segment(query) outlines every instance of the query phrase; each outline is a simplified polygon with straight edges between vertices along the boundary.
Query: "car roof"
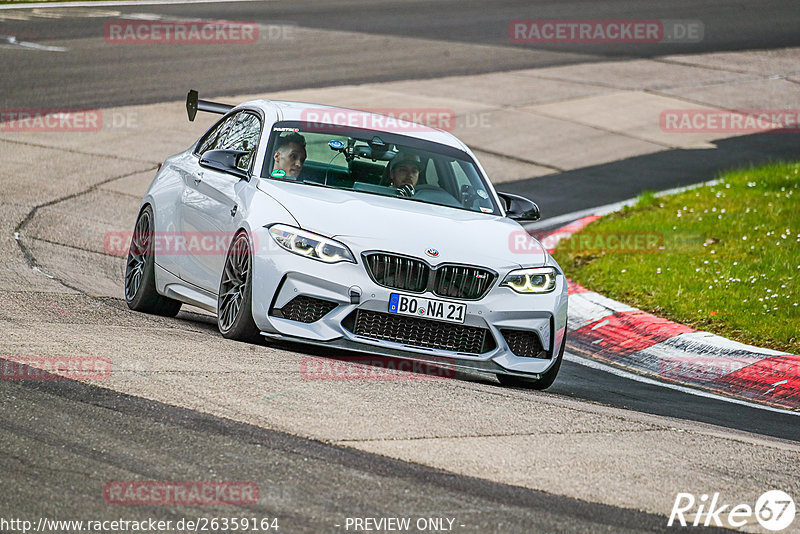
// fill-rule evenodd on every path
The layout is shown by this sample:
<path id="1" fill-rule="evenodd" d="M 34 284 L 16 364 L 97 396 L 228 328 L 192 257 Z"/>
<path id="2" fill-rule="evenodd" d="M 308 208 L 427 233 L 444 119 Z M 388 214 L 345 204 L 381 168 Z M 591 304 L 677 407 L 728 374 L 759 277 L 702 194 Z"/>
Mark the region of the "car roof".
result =
<path id="1" fill-rule="evenodd" d="M 310 120 L 310 113 L 314 113 L 312 121 L 317 122 L 344 126 L 367 125 L 365 128 L 377 131 L 387 131 L 442 144 L 469 152 L 468 147 L 458 138 L 446 131 L 421 124 L 382 114 L 359 110 L 311 103 L 288 101 L 266 100 L 251 100 L 236 107 L 257 107 L 266 112 L 278 111 L 278 121 L 305 121 Z M 446 112 L 449 110 L 425 110 L 430 111 Z M 454 114 L 448 114 L 454 119 Z M 379 126 L 385 124 L 384 129 Z M 413 108 L 408 108 L 411 113 Z M 398 111 L 404 110 L 398 107 Z"/>

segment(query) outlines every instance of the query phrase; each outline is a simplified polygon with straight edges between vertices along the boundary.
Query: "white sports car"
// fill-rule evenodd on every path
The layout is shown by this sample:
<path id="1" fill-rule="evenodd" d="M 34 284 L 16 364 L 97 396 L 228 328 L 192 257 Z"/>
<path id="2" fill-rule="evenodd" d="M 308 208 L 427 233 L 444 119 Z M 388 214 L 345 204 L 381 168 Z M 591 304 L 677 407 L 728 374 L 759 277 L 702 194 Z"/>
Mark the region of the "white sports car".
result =
<path id="1" fill-rule="evenodd" d="M 245 341 L 263 337 L 323 345 L 495 374 L 502 383 L 543 389 L 551 385 L 558 371 L 565 345 L 568 297 L 566 279 L 551 255 L 517 223 L 539 219 L 539 207 L 522 197 L 496 192 L 470 149 L 448 132 L 372 113 L 293 102 L 257 100 L 234 106 L 199 100 L 195 90 L 186 98 L 190 121 L 201 110 L 224 115 L 186 151 L 165 159 L 144 197 L 132 237 L 125 275 L 125 297 L 130 309 L 174 317 L 184 302 L 215 313 L 223 337 Z"/>

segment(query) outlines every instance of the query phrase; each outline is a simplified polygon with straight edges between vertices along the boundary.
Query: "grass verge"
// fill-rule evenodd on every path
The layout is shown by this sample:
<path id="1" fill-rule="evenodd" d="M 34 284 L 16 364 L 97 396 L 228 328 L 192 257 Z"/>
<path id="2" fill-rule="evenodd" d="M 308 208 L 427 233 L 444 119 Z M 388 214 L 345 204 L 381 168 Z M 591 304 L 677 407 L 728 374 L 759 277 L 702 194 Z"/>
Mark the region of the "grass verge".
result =
<path id="1" fill-rule="evenodd" d="M 559 243 L 554 256 L 570 278 L 589 289 L 662 317 L 750 344 L 800 354 L 800 301 L 796 281 L 800 273 L 800 162 L 775 164 L 726 173 L 715 183 L 663 198 L 644 193 L 635 206 L 601 218 L 570 238 Z"/>

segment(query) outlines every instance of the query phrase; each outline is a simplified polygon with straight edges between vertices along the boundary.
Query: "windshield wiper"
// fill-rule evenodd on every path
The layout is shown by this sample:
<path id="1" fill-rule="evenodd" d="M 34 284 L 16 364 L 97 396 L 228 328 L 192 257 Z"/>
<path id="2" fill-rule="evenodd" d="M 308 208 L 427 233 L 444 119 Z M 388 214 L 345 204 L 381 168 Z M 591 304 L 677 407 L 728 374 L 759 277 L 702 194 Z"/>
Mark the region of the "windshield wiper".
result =
<path id="1" fill-rule="evenodd" d="M 343 189 L 335 186 L 308 180 L 299 180 L 299 182 L 304 184 L 316 186 L 320 187 L 338 189 Z"/>

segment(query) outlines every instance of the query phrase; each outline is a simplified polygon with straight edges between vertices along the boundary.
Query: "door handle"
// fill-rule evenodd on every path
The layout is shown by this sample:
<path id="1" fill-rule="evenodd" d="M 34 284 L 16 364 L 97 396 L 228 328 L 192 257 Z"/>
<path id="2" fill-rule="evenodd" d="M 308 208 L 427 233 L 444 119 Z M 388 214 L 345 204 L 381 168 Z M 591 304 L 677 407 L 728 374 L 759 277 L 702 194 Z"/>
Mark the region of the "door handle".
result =
<path id="1" fill-rule="evenodd" d="M 231 210 L 230 213 L 232 217 L 236 214 L 238 209 L 238 205 L 234 205 Z"/>

